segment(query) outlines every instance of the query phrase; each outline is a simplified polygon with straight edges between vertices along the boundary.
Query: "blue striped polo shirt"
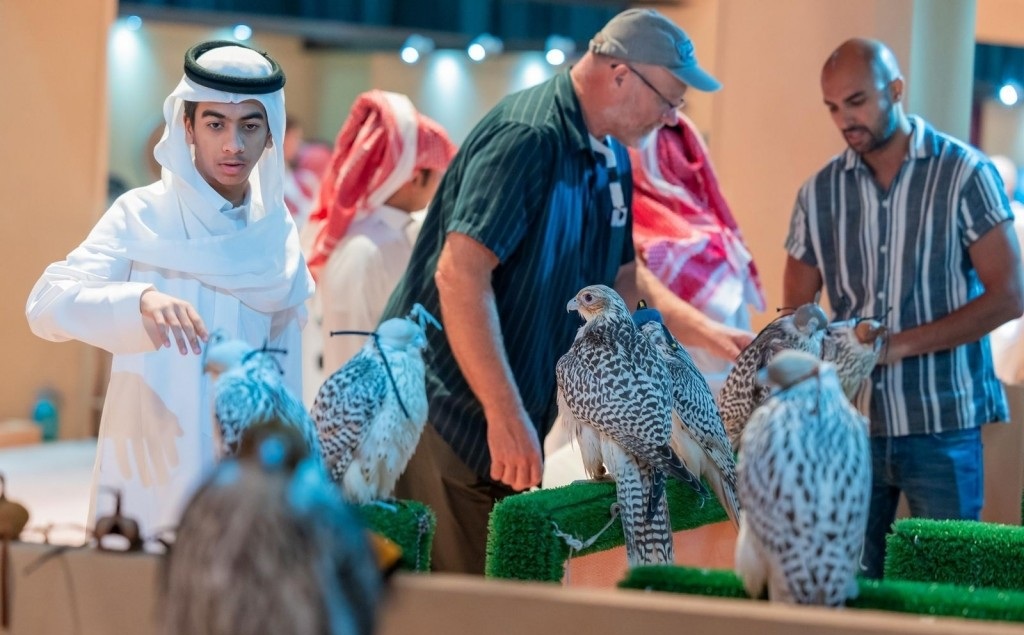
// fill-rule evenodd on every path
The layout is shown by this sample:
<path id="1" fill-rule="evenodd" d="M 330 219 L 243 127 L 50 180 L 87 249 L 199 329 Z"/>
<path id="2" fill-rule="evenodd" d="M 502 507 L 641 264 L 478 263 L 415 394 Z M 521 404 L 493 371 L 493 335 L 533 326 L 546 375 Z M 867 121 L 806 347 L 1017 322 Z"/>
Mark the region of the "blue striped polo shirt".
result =
<path id="1" fill-rule="evenodd" d="M 908 156 L 888 191 L 883 192 L 859 154 L 848 148 L 803 185 L 798 195 L 785 246 L 791 256 L 821 271 L 829 298 L 839 320 L 855 316 L 879 316 L 894 331 L 906 330 L 941 318 L 979 296 L 984 290 L 968 254 L 968 247 L 994 227 L 1013 218 L 999 176 L 990 161 L 979 151 L 933 128 L 918 116 L 910 116 L 912 130 Z M 870 412 L 871 435 L 899 436 L 965 429 L 1009 418 L 1003 389 L 995 375 L 988 336 L 981 340 L 950 349 L 907 358 L 875 369 L 871 377 Z"/>
<path id="2" fill-rule="evenodd" d="M 613 285 L 619 267 L 634 260 L 631 214 L 615 214 L 611 200 L 608 169 L 598 163 L 567 71 L 539 85 L 506 97 L 473 129 L 449 167 L 430 206 L 406 272 L 391 297 L 382 319 L 404 315 L 416 301 L 440 318 L 438 294 L 434 280 L 438 259 L 448 232 L 463 233 L 489 248 L 500 260 L 491 279 L 507 356 L 525 408 L 542 440 L 557 414 L 555 363 L 568 349 L 582 320 L 566 311 L 566 304 L 582 287 L 593 284 Z M 489 474 L 490 460 L 483 409 L 463 377 L 443 332 L 430 329 L 425 357 L 429 420 L 462 460 L 482 477 Z M 628 153 L 622 145 L 611 140 L 628 211 L 632 193 Z"/>

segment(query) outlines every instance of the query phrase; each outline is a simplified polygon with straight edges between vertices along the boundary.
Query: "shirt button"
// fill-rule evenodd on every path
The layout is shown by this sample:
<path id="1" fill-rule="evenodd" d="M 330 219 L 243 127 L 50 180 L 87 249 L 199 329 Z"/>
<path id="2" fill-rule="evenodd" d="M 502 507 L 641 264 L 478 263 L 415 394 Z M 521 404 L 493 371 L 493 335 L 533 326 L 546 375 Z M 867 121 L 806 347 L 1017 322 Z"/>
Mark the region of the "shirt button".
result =
<path id="1" fill-rule="evenodd" d="M 882 389 L 883 387 L 883 383 L 881 382 L 877 383 L 876 383 L 875 387 L 878 389 Z"/>
<path id="2" fill-rule="evenodd" d="M 885 295 L 885 293 L 883 292 L 879 292 L 876 296 L 880 299 L 884 299 Z"/>
<path id="3" fill-rule="evenodd" d="M 887 207 L 889 206 L 889 202 L 890 201 L 886 200 L 882 202 L 883 207 Z"/>
<path id="4" fill-rule="evenodd" d="M 887 251 L 887 246 L 885 245 L 881 245 L 880 248 L 880 252 L 882 253 L 886 253 Z"/>

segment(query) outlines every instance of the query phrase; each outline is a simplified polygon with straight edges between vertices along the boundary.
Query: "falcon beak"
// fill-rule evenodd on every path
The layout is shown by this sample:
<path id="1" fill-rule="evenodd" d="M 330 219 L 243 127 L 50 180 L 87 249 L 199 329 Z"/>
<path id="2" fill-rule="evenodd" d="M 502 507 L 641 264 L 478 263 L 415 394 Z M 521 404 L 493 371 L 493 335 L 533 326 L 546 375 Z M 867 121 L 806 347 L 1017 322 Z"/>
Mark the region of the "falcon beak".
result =
<path id="1" fill-rule="evenodd" d="M 566 308 L 568 312 L 577 311 L 580 309 L 575 297 L 567 303 Z"/>

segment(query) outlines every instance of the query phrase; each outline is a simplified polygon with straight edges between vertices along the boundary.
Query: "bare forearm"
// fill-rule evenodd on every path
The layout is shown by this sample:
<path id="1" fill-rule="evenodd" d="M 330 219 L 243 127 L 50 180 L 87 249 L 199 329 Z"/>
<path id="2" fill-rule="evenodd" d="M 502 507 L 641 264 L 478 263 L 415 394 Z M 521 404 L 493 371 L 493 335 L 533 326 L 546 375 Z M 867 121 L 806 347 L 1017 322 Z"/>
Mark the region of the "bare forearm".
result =
<path id="1" fill-rule="evenodd" d="M 890 338 L 888 350 L 883 363 L 891 363 L 902 358 L 948 349 L 977 340 L 1006 321 L 1019 317 L 1024 309 L 1024 273 L 1021 266 L 1020 248 L 1009 222 L 996 226 L 971 245 L 969 252 L 972 263 L 985 290 L 982 295 L 938 320 L 894 334 Z"/>
<path id="2" fill-rule="evenodd" d="M 968 343 L 976 341 L 997 327 L 1009 320 L 1020 316 L 1020 306 L 1015 300 L 1013 296 L 994 292 L 987 292 L 953 312 L 935 321 L 903 331 L 892 334 L 889 339 L 888 350 L 883 363 L 891 363 L 903 358 L 949 349 Z"/>
<path id="3" fill-rule="evenodd" d="M 483 406 L 487 429 L 487 439 L 491 457 L 491 478 L 504 483 L 518 491 L 539 484 L 541 476 L 541 452 L 537 432 L 525 409 L 507 358 L 491 278 L 498 261 L 494 253 L 468 236 L 454 232 L 449 234 L 439 259 L 435 276 L 446 333 L 454 356 L 471 390 Z"/>
<path id="4" fill-rule="evenodd" d="M 788 255 L 784 271 L 783 288 L 783 300 L 780 314 L 790 314 L 802 305 L 813 301 L 822 288 L 822 278 L 818 269 Z"/>
<path id="5" fill-rule="evenodd" d="M 681 343 L 686 344 L 700 345 L 700 334 L 707 332 L 706 324 L 709 320 L 706 316 L 691 305 L 676 296 L 646 267 L 638 263 L 628 267 L 623 267 L 616 280 L 615 287 L 633 310 L 640 299 L 645 300 L 649 305 L 658 309 L 669 328 Z"/>
<path id="6" fill-rule="evenodd" d="M 523 407 L 504 348 L 493 290 L 488 282 L 484 283 L 475 275 L 457 272 L 447 275 L 438 275 L 437 280 L 441 311 L 446 334 L 454 356 L 469 386 L 483 407 L 488 420 L 492 419 L 491 413 L 519 413 Z"/>

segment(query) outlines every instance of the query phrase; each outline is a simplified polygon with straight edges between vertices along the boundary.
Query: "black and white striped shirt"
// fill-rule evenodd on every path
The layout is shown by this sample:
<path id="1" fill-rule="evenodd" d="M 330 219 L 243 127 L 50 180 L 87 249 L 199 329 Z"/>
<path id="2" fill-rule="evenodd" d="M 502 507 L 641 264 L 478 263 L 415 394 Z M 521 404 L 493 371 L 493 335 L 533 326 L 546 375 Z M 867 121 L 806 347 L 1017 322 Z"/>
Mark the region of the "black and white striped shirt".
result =
<path id="1" fill-rule="evenodd" d="M 616 159 L 625 206 L 621 212 L 613 209 L 609 170 L 598 163 L 568 73 L 561 73 L 547 82 L 504 98 L 472 131 L 448 169 L 431 204 L 405 274 L 391 298 L 382 319 L 406 314 L 416 301 L 436 316 L 441 316 L 434 276 L 445 239 L 449 232 L 463 233 L 489 248 L 500 260 L 491 280 L 508 360 L 526 409 L 542 440 L 557 413 L 555 363 L 568 349 L 582 320 L 566 311 L 566 304 L 582 287 L 593 284 L 613 285 L 619 267 L 634 260 L 630 206 L 632 191 L 628 152 L 613 140 L 608 146 Z M 425 353 L 430 422 L 463 461 L 481 476 L 489 475 L 490 461 L 484 413 L 456 363 L 444 333 L 428 328 L 428 347 Z"/>
<path id="2" fill-rule="evenodd" d="M 968 247 L 997 225 L 1013 218 L 994 165 L 978 150 L 935 130 L 920 117 L 911 116 L 912 131 L 908 156 L 888 191 L 883 192 L 859 154 L 847 148 L 800 188 L 785 246 L 791 256 L 820 270 L 837 318 L 879 316 L 894 331 L 905 330 L 940 319 L 979 296 L 984 290 L 968 254 Z M 901 436 L 970 428 L 1009 417 L 1004 392 L 994 373 L 990 347 L 987 338 L 951 349 L 903 359 L 895 364 L 876 367 L 871 378 L 870 413 L 872 435 Z"/>

